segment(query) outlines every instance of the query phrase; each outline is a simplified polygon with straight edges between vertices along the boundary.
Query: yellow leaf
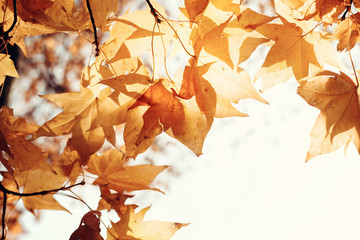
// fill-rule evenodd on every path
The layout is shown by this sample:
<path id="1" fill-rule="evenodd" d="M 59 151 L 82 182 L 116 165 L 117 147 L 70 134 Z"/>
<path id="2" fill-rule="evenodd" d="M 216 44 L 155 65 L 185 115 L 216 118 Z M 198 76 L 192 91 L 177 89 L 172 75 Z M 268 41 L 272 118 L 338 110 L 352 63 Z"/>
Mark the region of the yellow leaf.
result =
<path id="1" fill-rule="evenodd" d="M 351 140 L 360 153 L 360 109 L 358 91 L 358 85 L 353 80 L 343 73 L 338 74 L 330 71 L 322 70 L 312 76 L 301 81 L 298 90 L 299 95 L 305 99 L 309 105 L 313 106 L 321 110 L 321 111 L 310 134 L 311 140 L 311 145 L 306 158 L 308 160 L 316 156 L 334 151 L 344 144 L 348 144 Z"/>
<path id="2" fill-rule="evenodd" d="M 86 163 L 88 157 L 100 149 L 106 136 L 111 137 L 113 131 L 112 126 L 120 124 L 126 119 L 117 118 L 119 115 L 123 117 L 123 111 L 127 112 L 127 108 L 119 108 L 119 104 L 117 102 L 117 93 L 110 93 L 110 88 L 105 89 L 100 93 L 100 97 L 95 97 L 91 90 L 87 88 L 82 88 L 80 92 L 72 92 L 60 94 L 46 95 L 43 97 L 53 102 L 57 105 L 63 108 L 63 112 L 59 114 L 49 121 L 47 122 L 35 132 L 33 137 L 37 138 L 41 136 L 58 136 L 72 133 L 72 138 L 69 140 L 68 145 L 72 150 L 74 149 L 78 151 L 82 158 L 83 163 Z"/>
<path id="3" fill-rule="evenodd" d="M 10 58 L 10 55 L 5 55 L 7 54 L 0 53 L 0 86 L 4 83 L 5 79 L 6 76 L 10 76 L 12 77 L 19 78 L 19 76 L 16 70 L 13 62 Z"/>
<path id="4" fill-rule="evenodd" d="M 136 213 L 135 214 L 134 208 L 130 206 L 125 216 L 118 222 L 112 224 L 113 228 L 109 230 L 118 238 L 115 239 L 121 239 L 144 240 L 169 240 L 175 233 L 178 230 L 184 226 L 189 225 L 187 224 L 177 223 L 173 222 L 157 221 L 144 221 L 145 214 L 149 209 L 149 207 L 143 209 Z M 108 234 L 108 240 L 115 240 L 112 234 Z"/>
<path id="5" fill-rule="evenodd" d="M 104 29 L 105 25 L 110 23 L 107 23 L 107 18 L 116 12 L 118 8 L 118 0 L 105 0 L 101 1 L 97 0 L 89 0 L 89 1 L 92 11 L 94 17 L 95 23 L 98 28 Z M 86 4 L 85 0 L 83 0 L 84 7 Z"/>
<path id="6" fill-rule="evenodd" d="M 262 34 L 275 42 L 271 48 L 261 68 L 257 73 L 255 78 L 257 79 L 261 77 L 263 78 L 262 87 L 262 92 L 275 85 L 286 81 L 293 75 L 298 80 L 307 76 L 317 70 L 326 63 L 339 68 L 342 68 L 342 64 L 337 61 L 337 56 L 335 51 L 327 40 L 323 39 L 321 32 L 315 31 L 313 30 L 314 26 L 312 21 L 291 23 L 284 18 L 279 16 L 283 24 L 268 24 L 260 26 L 255 30 Z"/>
<path id="7" fill-rule="evenodd" d="M 360 42 L 359 26 L 360 22 L 360 14 L 359 12 L 350 16 L 350 19 L 348 18 L 337 25 L 334 30 L 334 38 L 340 42 L 337 45 L 337 49 L 338 51 L 349 50 L 353 48 L 357 42 Z"/>
<path id="8" fill-rule="evenodd" d="M 159 189 L 148 187 L 151 183 L 160 172 L 167 168 L 167 166 L 157 166 L 149 164 L 142 165 L 128 166 L 124 166 L 127 157 L 116 149 L 107 150 L 102 156 L 92 155 L 87 166 L 90 173 L 95 174 L 99 176 L 93 183 L 101 186 L 105 186 L 118 192 L 139 190 L 148 189 L 160 191 Z"/>
<path id="9" fill-rule="evenodd" d="M 14 118 L 12 109 L 2 107 L 0 111 L 0 159 L 3 165 L 6 167 L 8 171 L 12 173 L 14 168 L 14 170 L 23 171 L 39 168 L 49 170 L 51 169 L 49 164 L 47 163 L 46 156 L 39 147 L 30 142 L 27 138 L 29 135 L 36 131 L 39 127 L 28 123 L 22 118 Z M 1 151 L 4 151 L 8 156 L 8 160 L 4 160 L 6 159 Z"/>
<path id="10" fill-rule="evenodd" d="M 26 171 L 20 173 L 16 173 L 15 177 L 17 181 L 20 186 L 24 186 L 23 193 L 31 193 L 44 191 L 56 189 L 62 187 L 67 178 L 56 174 L 50 171 L 46 170 L 38 169 Z M 69 211 L 59 204 L 58 201 L 53 198 L 54 193 L 49 194 L 41 195 L 23 197 L 23 202 L 26 209 L 35 215 L 35 210 L 44 209 L 60 210 Z M 46 181 L 43 180 L 46 179 Z"/>

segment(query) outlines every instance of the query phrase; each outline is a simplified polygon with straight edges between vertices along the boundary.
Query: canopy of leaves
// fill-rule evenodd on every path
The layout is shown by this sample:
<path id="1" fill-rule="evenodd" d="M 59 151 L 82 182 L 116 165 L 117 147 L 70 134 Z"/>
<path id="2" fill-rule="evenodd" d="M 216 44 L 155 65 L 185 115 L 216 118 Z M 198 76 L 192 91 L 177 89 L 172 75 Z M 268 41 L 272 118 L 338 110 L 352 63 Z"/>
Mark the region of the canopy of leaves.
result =
<path id="1" fill-rule="evenodd" d="M 359 41 L 359 16 L 360 2 L 347 0 L 275 0 L 272 6 L 274 15 L 268 16 L 248 8 L 243 1 L 221 0 L 184 0 L 184 6 L 180 6 L 177 19 L 168 19 L 164 8 L 154 0 L 146 1 L 148 8 L 136 11 L 130 10 L 120 14 L 118 0 L 56 1 L 52 0 L 12 1 L 1 0 L 0 14 L 3 20 L 0 33 L 3 45 L 0 55 L 0 86 L 4 85 L 6 76 L 20 78 L 14 63 L 7 51 L 8 44 L 19 46 L 25 55 L 31 57 L 23 38 L 60 32 L 78 35 L 94 45 L 95 55 L 75 78 L 78 90 L 40 96 L 60 108 L 61 112 L 40 125 L 30 123 L 23 117 L 15 117 L 11 108 L 2 107 L 0 111 L 0 160 L 5 170 L 1 174 L 3 178 L 0 186 L 3 193 L 3 200 L 10 206 L 17 198 L 21 198 L 27 210 L 36 215 L 40 209 L 66 210 L 53 196 L 85 182 L 99 187 L 101 194 L 97 211 L 93 210 L 84 215 L 80 225 L 70 239 L 112 239 L 168 240 L 178 230 L 187 224 L 143 220 L 148 208 L 136 211 L 137 204 L 127 204 L 127 199 L 133 196 L 129 192 L 144 190 L 163 191 L 151 185 L 157 175 L 168 167 L 149 164 L 137 165 L 131 161 L 151 147 L 158 135 L 165 133 L 177 140 L 197 155 L 201 155 L 205 139 L 211 128 L 215 118 L 236 117 L 248 117 L 246 113 L 240 112 L 237 107 L 245 99 L 251 99 L 267 104 L 261 92 L 291 79 L 298 83 L 298 94 L 310 105 L 321 111 L 310 134 L 311 143 L 306 160 L 333 151 L 352 142 L 360 153 L 359 121 L 360 117 L 358 73 L 354 67 L 349 71 L 339 59 L 338 51 L 347 51 L 353 64 L 350 51 Z M 259 46 L 269 51 L 262 56 L 263 62 L 253 78 L 240 66 L 248 61 Z M 120 220 L 107 226 L 108 232 L 100 234 L 101 211 L 115 211 Z M 173 59 L 183 59 L 178 71 L 168 70 L 168 62 Z M 253 80 L 262 81 L 261 91 L 256 90 Z M 66 140 L 64 144 L 53 140 L 62 136 Z M 51 151 L 46 146 L 46 142 L 55 142 Z M 78 47 L 74 47 L 73 53 L 79 53 Z M 333 47 L 332 41 L 337 41 L 337 48 Z M 46 56 L 51 63 L 51 53 Z M 75 195 L 71 197 L 81 200 Z"/>

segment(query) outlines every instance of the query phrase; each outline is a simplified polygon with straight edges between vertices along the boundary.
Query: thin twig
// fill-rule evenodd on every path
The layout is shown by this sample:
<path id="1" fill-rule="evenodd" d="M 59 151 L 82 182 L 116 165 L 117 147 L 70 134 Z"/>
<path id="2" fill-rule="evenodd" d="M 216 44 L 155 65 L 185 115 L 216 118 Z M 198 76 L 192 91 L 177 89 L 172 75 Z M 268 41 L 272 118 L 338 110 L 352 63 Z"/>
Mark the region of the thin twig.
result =
<path id="1" fill-rule="evenodd" d="M 93 43 L 94 45 L 95 43 L 95 56 L 99 56 L 100 51 L 99 48 L 99 43 L 97 35 L 97 31 L 96 27 L 95 22 L 92 11 L 89 0 L 86 0 L 88 10 L 90 15 L 90 19 L 92 23 L 94 35 L 94 39 L 95 39 Z"/>
<path id="2" fill-rule="evenodd" d="M 86 183 L 83 181 L 67 187 L 63 187 L 65 186 L 56 189 L 46 190 L 37 192 L 27 193 L 21 193 L 6 189 L 0 181 L 0 190 L 3 192 L 17 196 L 24 197 L 34 196 L 50 194 L 51 193 L 55 193 L 59 191 L 63 191 L 68 190 L 76 186 L 83 185 Z"/>
<path id="3" fill-rule="evenodd" d="M 17 11 L 16 0 L 13 0 L 13 5 L 14 15 L 14 19 L 12 24 L 8 30 L 4 33 L 4 38 L 3 36 L 4 41 L 6 41 L 10 39 L 9 34 L 14 28 L 17 22 Z"/>
<path id="4" fill-rule="evenodd" d="M 2 221 L 2 235 L 1 239 L 5 239 L 6 237 L 5 229 L 6 227 L 6 222 L 5 217 L 6 213 L 7 197 L 7 193 L 5 192 L 3 192 L 3 206 Z"/>
<path id="5" fill-rule="evenodd" d="M 147 3 L 150 9 L 151 13 L 154 17 L 155 18 L 157 23 L 161 23 L 162 21 L 159 17 L 158 11 L 154 8 L 150 1 L 151 0 L 146 0 Z"/>
<path id="6" fill-rule="evenodd" d="M 340 21 L 341 21 L 345 20 L 346 16 L 350 11 L 353 0 L 350 0 L 350 3 L 348 4 L 347 5 L 344 13 L 340 19 Z"/>

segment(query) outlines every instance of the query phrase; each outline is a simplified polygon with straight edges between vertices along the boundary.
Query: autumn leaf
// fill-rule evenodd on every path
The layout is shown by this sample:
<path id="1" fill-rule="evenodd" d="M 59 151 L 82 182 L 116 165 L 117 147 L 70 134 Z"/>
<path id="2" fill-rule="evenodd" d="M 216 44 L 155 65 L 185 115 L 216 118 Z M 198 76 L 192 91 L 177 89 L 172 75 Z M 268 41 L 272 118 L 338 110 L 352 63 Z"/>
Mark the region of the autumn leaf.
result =
<path id="1" fill-rule="evenodd" d="M 334 151 L 344 144 L 347 146 L 352 141 L 360 153 L 360 141 L 359 137 L 360 125 L 359 121 L 360 117 L 360 109 L 358 91 L 358 84 L 344 73 L 340 72 L 340 74 L 326 70 L 322 70 L 312 76 L 300 81 L 300 86 L 298 89 L 298 94 L 303 97 L 308 104 L 321 110 L 321 111 L 310 134 L 311 144 L 306 159 L 307 160 L 319 155 L 329 153 Z"/>
<path id="2" fill-rule="evenodd" d="M 185 5 L 187 12 L 188 12 L 190 21 L 194 21 L 196 16 L 200 14 L 204 11 L 207 6 L 209 2 L 209 0 L 199 0 L 201 1 L 195 0 L 185 0 Z"/>
<path id="3" fill-rule="evenodd" d="M 118 7 L 118 1 L 116 0 L 106 0 L 102 1 L 94 0 L 89 0 L 90 5 L 93 10 L 94 21 L 95 21 L 97 27 L 102 29 L 104 30 L 105 29 L 105 25 L 108 24 L 107 19 L 109 17 L 117 11 Z M 84 1 L 84 6 L 86 5 L 85 0 Z"/>
<path id="4" fill-rule="evenodd" d="M 154 17 L 149 9 L 127 13 L 115 20 L 129 25 L 134 29 L 136 29 L 126 40 L 123 47 L 119 49 L 118 53 L 114 57 L 112 60 L 125 58 L 141 56 L 144 52 L 148 52 L 155 57 L 149 59 L 155 75 L 159 74 L 161 70 L 164 66 L 167 55 L 166 49 L 168 49 L 172 40 L 174 39 L 174 30 L 167 24 L 160 24 L 156 22 Z M 164 8 L 155 1 L 153 0 L 151 2 L 155 9 L 166 19 L 166 14 Z"/>
<path id="5" fill-rule="evenodd" d="M 18 31 L 20 30 L 20 34 L 24 34 L 26 32 L 32 35 L 27 26 L 32 26 L 27 23 L 32 23 L 47 31 L 70 31 L 79 30 L 79 31 L 87 29 L 91 25 L 87 24 L 91 21 L 87 13 L 84 5 L 81 9 L 77 9 L 73 0 L 54 1 L 48 0 L 31 0 L 32 4 L 31 4 L 26 0 L 21 0 L 18 4 L 22 7 L 18 7 L 18 14 L 22 21 L 20 24 Z"/>
<path id="6" fill-rule="evenodd" d="M 143 116 L 144 124 L 135 144 L 138 145 L 144 139 L 154 136 L 155 130 L 162 126 L 164 131 L 171 128 L 175 135 L 182 133 L 182 124 L 185 120 L 184 118 L 185 116 L 184 109 L 180 101 L 173 92 L 168 91 L 161 82 L 157 82 L 157 83 L 153 85 L 132 105 L 130 109 L 135 108 L 138 106 L 149 106 L 149 108 Z"/>
<path id="7" fill-rule="evenodd" d="M 5 79 L 6 76 L 10 76 L 12 77 L 19 78 L 19 76 L 16 70 L 13 62 L 10 58 L 10 56 L 2 53 L 0 53 L 0 86 L 4 83 Z"/>
<path id="8" fill-rule="evenodd" d="M 94 185 L 107 186 L 112 189 L 118 192 L 140 190 L 147 189 L 161 191 L 157 189 L 149 187 L 149 185 L 155 178 L 162 171 L 168 167 L 166 166 L 156 166 L 148 164 L 131 166 L 124 166 L 127 157 L 116 149 L 111 149 L 106 152 L 100 156 L 92 155 L 87 166 L 87 171 L 91 173 L 99 176 L 93 183 Z"/>
<path id="9" fill-rule="evenodd" d="M 236 12 L 238 9 L 240 4 L 233 3 L 233 1 L 231 0 L 210 0 L 211 2 L 216 8 L 221 10 L 224 11 Z"/>
<path id="10" fill-rule="evenodd" d="M 122 192 L 111 193 L 111 189 L 107 186 L 103 186 L 101 187 L 100 188 L 101 194 L 101 198 L 98 204 L 98 206 L 97 210 L 106 210 L 108 211 L 115 210 L 120 218 L 122 218 L 126 213 L 129 206 L 132 206 L 134 209 L 138 207 L 136 204 L 129 205 L 125 205 L 125 201 L 130 198 L 134 197 L 134 195 L 129 195 Z"/>
<path id="11" fill-rule="evenodd" d="M 108 116 L 118 108 L 118 105 L 113 103 L 113 99 L 109 97 L 110 93 L 109 88 L 103 90 L 99 98 L 95 96 L 89 88 L 82 88 L 80 92 L 74 92 L 42 96 L 45 98 L 53 102 L 63 108 L 63 112 L 59 114 L 39 128 L 33 135 L 34 139 L 43 136 L 58 136 L 72 133 L 72 137 L 69 141 L 68 146 L 70 145 L 79 152 L 83 160 L 84 161 L 101 147 L 107 135 L 108 136 L 112 136 L 114 130 L 107 126 L 99 126 L 94 123 L 101 121 L 100 116 Z M 118 123 L 117 119 L 113 116 L 112 121 L 109 125 Z"/>
<path id="12" fill-rule="evenodd" d="M 311 19 L 318 20 L 318 19 L 325 23 L 330 24 L 337 21 L 341 17 L 339 16 L 343 13 L 347 6 L 347 4 L 349 4 L 353 1 L 347 0 L 307 0 L 299 11 L 303 12 L 303 16 L 302 20 L 309 20 Z"/>
<path id="13" fill-rule="evenodd" d="M 2 107 L 0 111 L 0 152 L 1 150 L 0 159 L 1 161 L 8 171 L 12 173 L 14 169 L 18 171 L 24 171 L 39 168 L 50 170 L 50 165 L 47 163 L 46 156 L 40 148 L 27 139 L 29 135 L 36 131 L 39 127 L 35 125 L 27 123 L 24 118 L 14 118 L 12 109 Z M 4 156 L 3 150 L 8 156 Z"/>
<path id="14" fill-rule="evenodd" d="M 275 42 L 273 46 L 271 47 L 261 68 L 256 74 L 255 78 L 257 79 L 261 77 L 263 78 L 261 90 L 264 91 L 275 85 L 286 81 L 293 75 L 298 80 L 302 79 L 317 70 L 326 63 L 336 67 L 342 68 L 342 66 L 337 60 L 335 51 L 327 40 L 322 37 L 323 33 L 313 30 L 315 25 L 310 21 L 305 23 L 296 21 L 291 23 L 286 19 L 279 15 L 282 24 L 274 24 L 272 23 L 260 26 L 255 30 L 257 31 Z"/>
<path id="15" fill-rule="evenodd" d="M 112 223 L 112 229 L 108 230 L 113 234 L 108 234 L 108 240 L 122 239 L 143 240 L 169 240 L 175 233 L 178 230 L 184 226 L 189 224 L 176 223 L 172 222 L 156 221 L 144 221 L 145 214 L 149 209 L 149 207 L 143 209 L 136 213 L 130 205 L 126 214 L 120 221 L 116 223 Z M 113 235 L 116 235 L 115 239 Z"/>
<path id="16" fill-rule="evenodd" d="M 62 187 L 67 178 L 50 171 L 41 169 L 36 169 L 17 173 L 15 173 L 15 178 L 20 186 L 24 186 L 23 191 L 25 193 L 32 193 L 50 190 L 55 189 Z M 61 205 L 60 205 L 58 201 L 53 198 L 54 193 L 48 193 L 50 194 L 32 196 L 28 196 L 21 198 L 23 199 L 24 207 L 29 211 L 35 215 L 36 214 L 35 210 L 45 209 L 60 210 L 69 211 Z M 46 181 L 43 180 L 46 179 Z"/>
<path id="17" fill-rule="evenodd" d="M 71 235 L 69 240 L 90 240 L 88 239 L 95 240 L 103 240 L 103 239 L 100 234 L 101 229 L 100 228 L 100 222 L 101 212 L 99 211 L 90 211 L 84 215 L 78 228 Z"/>
<path id="18" fill-rule="evenodd" d="M 339 51 L 347 50 L 348 51 L 354 47 L 357 42 L 360 42 L 359 26 L 360 22 L 360 14 L 359 12 L 350 16 L 350 19 L 347 19 L 341 22 L 335 27 L 334 32 L 334 39 L 338 40 L 337 49 Z"/>

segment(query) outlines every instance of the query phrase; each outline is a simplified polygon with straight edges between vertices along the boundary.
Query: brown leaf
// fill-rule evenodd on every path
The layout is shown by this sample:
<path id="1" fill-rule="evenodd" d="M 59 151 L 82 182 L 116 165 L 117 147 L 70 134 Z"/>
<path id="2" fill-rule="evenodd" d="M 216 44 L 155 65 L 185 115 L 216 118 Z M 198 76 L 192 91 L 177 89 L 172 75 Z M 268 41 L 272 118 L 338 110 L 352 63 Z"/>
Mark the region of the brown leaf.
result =
<path id="1" fill-rule="evenodd" d="M 100 234 L 101 229 L 100 228 L 100 222 L 101 212 L 99 211 L 90 211 L 84 215 L 81 221 L 80 225 L 71 235 L 69 240 L 103 240 L 103 239 Z"/>

